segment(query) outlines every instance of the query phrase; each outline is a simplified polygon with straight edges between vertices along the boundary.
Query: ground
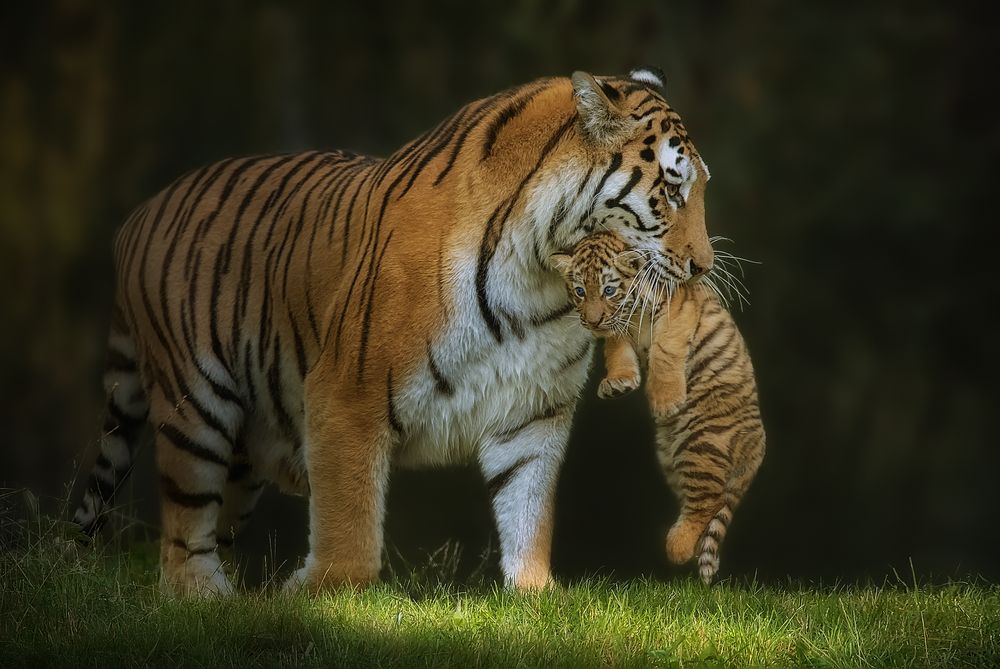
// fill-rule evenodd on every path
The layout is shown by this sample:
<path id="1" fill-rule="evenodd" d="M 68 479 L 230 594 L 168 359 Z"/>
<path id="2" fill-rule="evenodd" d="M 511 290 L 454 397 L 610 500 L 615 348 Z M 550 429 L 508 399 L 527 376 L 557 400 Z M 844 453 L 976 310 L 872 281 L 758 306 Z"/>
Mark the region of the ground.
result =
<path id="1" fill-rule="evenodd" d="M 223 600 L 181 600 L 162 594 L 156 586 L 155 546 L 79 548 L 62 542 L 68 530 L 58 522 L 6 520 L 0 530 L 0 666 L 331 667 L 583 667 L 606 666 L 699 667 L 1000 667 L 1000 586 L 986 583 L 958 583 L 931 587 L 894 575 L 883 584 L 839 587 L 793 583 L 778 585 L 735 580 L 707 588 L 693 578 L 668 582 L 592 580 L 563 584 L 541 594 L 517 594 L 483 577 L 459 584 L 435 564 L 389 575 L 387 582 L 360 592 L 344 591 L 317 597 L 281 594 L 268 584 Z"/>

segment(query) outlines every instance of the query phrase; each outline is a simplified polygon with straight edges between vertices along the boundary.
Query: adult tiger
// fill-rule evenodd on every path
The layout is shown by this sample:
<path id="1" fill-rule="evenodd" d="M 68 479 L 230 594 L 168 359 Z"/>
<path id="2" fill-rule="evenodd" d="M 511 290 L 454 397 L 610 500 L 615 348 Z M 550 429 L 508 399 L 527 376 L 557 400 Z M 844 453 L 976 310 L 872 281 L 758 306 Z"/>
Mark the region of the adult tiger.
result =
<path id="1" fill-rule="evenodd" d="M 487 482 L 501 541 L 501 566 L 508 584 L 533 589 L 548 584 L 553 498 L 574 409 L 589 367 L 591 338 L 571 312 L 561 277 L 547 259 L 599 227 L 611 229 L 658 260 L 658 271 L 681 282 L 710 269 L 714 258 L 705 230 L 703 193 L 709 174 L 676 114 L 662 97 L 660 71 L 643 67 L 625 77 L 595 78 L 587 73 L 539 80 L 472 103 L 386 159 L 324 152 L 225 160 L 186 175 L 134 211 L 114 240 L 118 284 L 105 379 L 108 396 L 106 437 L 75 521 L 93 532 L 131 462 L 133 447 L 147 421 L 154 429 L 162 508 L 161 582 L 177 592 L 229 592 L 216 550 L 248 516 L 266 479 L 287 491 L 310 495 L 310 554 L 291 581 L 314 589 L 346 582 L 361 584 L 377 579 L 382 553 L 384 504 L 390 465 L 439 465 L 476 458 Z"/>

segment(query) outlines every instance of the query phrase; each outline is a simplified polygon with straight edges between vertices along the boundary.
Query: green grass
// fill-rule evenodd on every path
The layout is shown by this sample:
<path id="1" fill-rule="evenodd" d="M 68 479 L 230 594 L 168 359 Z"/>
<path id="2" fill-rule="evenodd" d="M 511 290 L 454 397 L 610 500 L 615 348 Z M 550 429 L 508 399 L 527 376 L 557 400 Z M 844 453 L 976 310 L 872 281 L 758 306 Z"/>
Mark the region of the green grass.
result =
<path id="1" fill-rule="evenodd" d="M 361 592 L 343 591 L 318 597 L 282 595 L 266 588 L 223 600 L 180 600 L 161 594 L 156 585 L 155 554 L 149 547 L 128 551 L 59 548 L 59 524 L 36 522 L 32 529 L 9 521 L 0 533 L 0 667 L 37 666 L 204 666 L 549 667 L 632 666 L 681 667 L 849 667 L 1000 666 L 1000 587 L 988 584 L 956 584 L 934 587 L 895 585 L 858 587 L 768 586 L 752 583 L 725 583 L 707 589 L 693 579 L 668 582 L 640 581 L 622 584 L 596 580 L 561 586 L 537 595 L 521 595 L 489 583 L 457 585 L 419 568 Z"/>

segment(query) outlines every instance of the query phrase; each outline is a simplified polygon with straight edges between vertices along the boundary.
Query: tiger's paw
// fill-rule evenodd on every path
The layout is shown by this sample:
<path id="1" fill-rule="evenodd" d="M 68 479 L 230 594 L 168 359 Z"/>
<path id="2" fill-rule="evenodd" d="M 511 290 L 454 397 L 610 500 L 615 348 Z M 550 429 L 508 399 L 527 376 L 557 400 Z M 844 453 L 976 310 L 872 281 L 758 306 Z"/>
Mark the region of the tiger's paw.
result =
<path id="1" fill-rule="evenodd" d="M 639 374 L 625 376 L 607 376 L 600 382 L 598 390 L 598 396 L 603 399 L 608 399 L 622 396 L 635 390 L 640 386 L 641 378 Z"/>
<path id="2" fill-rule="evenodd" d="M 160 584 L 162 589 L 169 593 L 181 596 L 208 597 L 228 596 L 234 594 L 234 589 L 224 572 L 223 565 L 216 554 L 212 553 L 192 555 L 181 563 L 168 563 L 161 566 Z"/>
<path id="3" fill-rule="evenodd" d="M 650 408 L 654 419 L 661 419 L 670 418 L 678 412 L 686 399 L 686 393 L 683 389 L 679 391 L 675 389 L 667 387 L 655 387 L 651 384 L 647 384 L 647 392 Z"/>
<path id="4" fill-rule="evenodd" d="M 345 588 L 352 588 L 358 590 L 378 582 L 378 568 L 373 569 L 367 565 L 351 564 L 336 564 L 320 565 L 307 560 L 306 564 L 291 575 L 282 586 L 283 591 L 293 593 L 303 591 L 315 594 L 320 592 Z"/>

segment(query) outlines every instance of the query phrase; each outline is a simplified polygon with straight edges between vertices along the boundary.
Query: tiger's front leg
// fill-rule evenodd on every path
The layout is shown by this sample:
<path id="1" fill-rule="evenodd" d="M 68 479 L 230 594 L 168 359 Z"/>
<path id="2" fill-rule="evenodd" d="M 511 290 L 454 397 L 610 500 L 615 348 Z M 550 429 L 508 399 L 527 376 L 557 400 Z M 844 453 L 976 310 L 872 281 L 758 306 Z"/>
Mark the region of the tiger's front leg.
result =
<path id="1" fill-rule="evenodd" d="M 548 410 L 487 440 L 481 447 L 479 460 L 489 493 L 501 543 L 501 567 L 507 584 L 523 590 L 539 590 L 552 583 L 550 560 L 556 485 L 570 431 L 573 407 L 572 403 L 566 406 Z"/>
<path id="2" fill-rule="evenodd" d="M 345 386 L 320 364 L 307 379 L 305 391 L 305 442 L 310 491 L 309 505 L 310 551 L 303 566 L 286 584 L 286 590 L 302 587 L 314 592 L 343 585 L 361 586 L 378 580 L 383 546 L 383 524 L 391 452 L 397 440 L 384 412 L 385 395 L 376 400 L 359 387 L 351 400 L 335 390 Z"/>

